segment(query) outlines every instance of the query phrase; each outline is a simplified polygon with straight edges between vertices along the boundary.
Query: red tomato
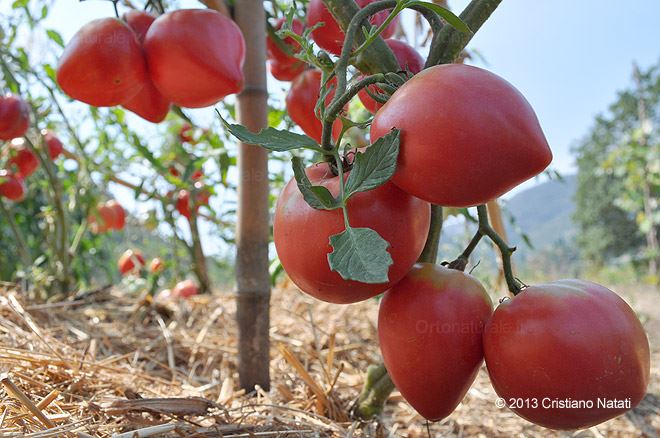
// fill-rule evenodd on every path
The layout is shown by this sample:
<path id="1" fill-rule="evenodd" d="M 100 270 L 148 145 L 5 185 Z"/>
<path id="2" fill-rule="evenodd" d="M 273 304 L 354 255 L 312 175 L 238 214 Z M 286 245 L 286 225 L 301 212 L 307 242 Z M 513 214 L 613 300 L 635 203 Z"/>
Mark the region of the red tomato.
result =
<path id="1" fill-rule="evenodd" d="M 60 156 L 64 151 L 63 145 L 61 141 L 49 130 L 44 129 L 40 131 L 48 150 L 51 160 L 54 160 Z"/>
<path id="2" fill-rule="evenodd" d="M 194 140 L 192 135 L 193 133 L 193 127 L 188 123 L 184 123 L 181 127 L 179 133 L 179 137 L 182 142 L 193 143 Z M 173 176 L 177 176 L 179 175 L 175 175 Z"/>
<path id="3" fill-rule="evenodd" d="M 323 0 L 310 0 L 307 11 L 307 27 L 311 27 L 319 23 L 325 23 L 324 26 L 318 28 L 313 31 L 311 35 L 315 42 L 323 49 L 338 56 L 341 52 L 345 37 L 344 33 L 339 26 L 332 15 L 323 2 Z M 384 23 L 389 14 L 389 9 L 378 13 L 371 17 L 369 21 L 373 26 L 378 26 Z M 398 20 L 398 15 L 380 35 L 384 38 L 389 38 L 394 34 Z M 356 0 L 356 3 L 362 8 L 378 0 Z"/>
<path id="4" fill-rule="evenodd" d="M 277 201 L 274 219 L 274 242 L 281 264 L 293 282 L 304 292 L 324 301 L 336 303 L 353 303 L 372 297 L 388 289 L 405 275 L 421 253 L 429 229 L 430 215 L 430 205 L 405 193 L 389 182 L 371 191 L 356 194 L 348 201 L 348 213 L 351 226 L 371 228 L 391 244 L 388 250 L 393 260 L 388 272 L 389 282 L 380 284 L 370 284 L 344 279 L 336 272 L 330 270 L 327 256 L 332 250 L 329 241 L 330 236 L 340 233 L 345 229 L 342 210 L 325 211 L 313 209 L 305 201 L 293 178 L 284 188 Z M 313 184 L 327 187 L 335 197 L 339 193 L 339 178 L 332 175 L 326 162 L 308 168 L 306 172 Z"/>
<path id="5" fill-rule="evenodd" d="M 192 108 L 206 107 L 216 103 L 228 95 L 239 92 L 243 85 L 243 75 L 242 70 L 245 54 L 245 44 L 241 31 L 232 20 L 217 12 L 207 9 L 185 9 L 173 11 L 159 16 L 149 29 L 145 38 L 144 47 L 151 77 L 156 87 L 167 99 L 180 106 Z"/>
<path id="6" fill-rule="evenodd" d="M 405 399 L 426 419 L 436 421 L 447 417 L 460 403 L 476 376 L 483 359 L 482 336 L 484 326 L 492 312 L 492 303 L 485 289 L 475 278 L 461 271 L 427 263 L 420 263 L 415 265 L 405 277 L 385 293 L 379 309 L 378 326 L 380 345 L 385 365 L 392 380 Z"/>
<path id="7" fill-rule="evenodd" d="M 284 52 L 273 39 L 269 36 L 266 41 L 267 45 L 267 51 L 268 59 L 277 61 L 284 64 L 290 64 L 294 62 L 303 62 L 298 59 Z M 299 44 L 291 37 L 287 37 L 282 40 L 290 49 L 293 54 L 301 50 Z M 294 32 L 299 35 L 303 35 L 304 27 L 303 23 L 300 20 L 293 18 L 291 27 Z M 277 20 L 273 26 L 276 31 L 280 29 L 285 22 L 286 24 L 286 19 L 282 17 Z"/>
<path id="8" fill-rule="evenodd" d="M 172 291 L 172 296 L 176 297 L 187 298 L 198 294 L 199 292 L 198 287 L 194 281 L 190 280 L 185 280 L 176 284 Z"/>
<path id="9" fill-rule="evenodd" d="M 7 141 L 17 137 L 22 137 L 26 132 L 30 123 L 30 113 L 28 104 L 24 100 L 17 96 L 9 94 L 0 97 L 0 140 Z"/>
<path id="10" fill-rule="evenodd" d="M 401 70 L 415 74 L 421 71 L 424 66 L 424 59 L 413 47 L 401 41 L 393 39 L 384 40 L 394 54 L 400 66 Z M 358 94 L 359 99 L 370 112 L 375 113 L 382 105 L 371 98 L 364 88 Z M 375 94 L 382 92 L 377 86 L 369 86 L 369 91 Z"/>
<path id="11" fill-rule="evenodd" d="M 23 179 L 6 170 L 0 170 L 0 196 L 4 197 L 12 201 L 20 202 L 20 201 L 24 200 L 27 192 Z"/>
<path id="12" fill-rule="evenodd" d="M 269 71 L 274 78 L 280 81 L 293 81 L 297 77 L 303 72 L 304 72 L 307 66 L 304 62 L 300 61 L 292 63 L 280 62 L 276 60 L 270 60 L 268 63 L 268 67 Z"/>
<path id="13" fill-rule="evenodd" d="M 126 214 L 124 209 L 119 202 L 115 200 L 110 201 L 106 202 L 105 207 L 111 211 L 111 216 L 112 220 L 109 224 L 111 228 L 118 230 L 122 230 L 125 226 Z"/>
<path id="14" fill-rule="evenodd" d="M 131 10 L 123 15 L 123 19 L 136 35 L 139 43 L 143 44 L 146 34 L 149 28 L 156 18 L 150 14 L 146 12 L 137 10 Z"/>
<path id="15" fill-rule="evenodd" d="M 81 28 L 74 36 L 65 49 L 59 61 L 57 72 L 57 82 L 65 93 L 75 99 L 96 107 L 113 106 L 122 104 L 139 94 L 148 78 L 146 64 L 142 50 L 134 32 L 120 20 L 112 18 L 105 18 L 92 21 Z"/>
<path id="16" fill-rule="evenodd" d="M 178 192 L 175 205 L 178 212 L 187 219 L 191 219 L 190 203 L 191 205 L 190 192 L 187 190 L 183 189 Z M 200 182 L 196 182 L 194 187 L 198 190 L 195 205 L 195 211 L 197 212 L 202 205 L 208 205 L 210 194 Z"/>
<path id="17" fill-rule="evenodd" d="M 320 96 L 322 75 L 320 70 L 307 70 L 296 78 L 293 82 L 286 98 L 286 108 L 289 115 L 294 122 L 299 125 L 303 132 L 320 143 L 322 139 L 322 122 L 316 117 L 315 110 L 315 105 Z M 338 118 L 333 125 L 333 135 L 336 139 L 341 131 L 341 122 Z M 326 105 L 330 102 L 334 95 L 334 91 L 331 91 L 326 98 Z M 330 86 L 337 86 L 334 80 Z"/>
<path id="18" fill-rule="evenodd" d="M 643 328 L 632 309 L 615 293 L 600 285 L 580 280 L 561 280 L 527 288 L 515 297 L 500 304 L 485 327 L 484 348 L 486 362 L 491 381 L 498 395 L 509 404 L 511 398 L 536 400 L 538 404 L 511 408 L 520 416 L 532 422 L 551 429 L 573 429 L 590 427 L 619 415 L 637 405 L 644 396 L 649 381 L 650 365 L 649 343 Z M 630 406 L 609 408 L 599 405 L 599 401 L 628 400 Z M 562 407 L 551 403 L 571 401 L 592 402 L 590 407 Z"/>
<path id="19" fill-rule="evenodd" d="M 500 77 L 480 68 L 458 64 L 449 64 L 431 67 L 419 73 L 403 85 L 375 115 L 371 128 L 372 142 L 396 127 L 401 130 L 400 152 L 397 169 L 392 181 L 408 193 L 436 204 L 455 207 L 466 207 L 481 204 L 498 197 L 517 185 L 543 171 L 552 160 L 552 154 L 533 110 L 523 96 L 512 86 Z"/>
<path id="20" fill-rule="evenodd" d="M 192 172 L 191 176 L 190 176 L 193 181 L 199 180 L 199 179 L 203 178 L 204 175 L 202 170 L 200 169 L 198 169 L 193 172 Z"/>
<path id="21" fill-rule="evenodd" d="M 163 262 L 160 258 L 154 258 L 150 263 L 149 269 L 150 273 L 154 274 L 158 274 L 162 272 L 163 271 L 165 266 Z"/>
<path id="22" fill-rule="evenodd" d="M 143 256 L 141 251 L 137 250 L 131 250 L 129 249 L 122 254 L 118 261 L 118 266 L 119 272 L 123 275 L 125 275 L 138 272 L 145 264 L 145 260 Z"/>
<path id="23" fill-rule="evenodd" d="M 37 157 L 31 150 L 25 147 L 25 143 L 23 138 L 15 138 L 10 144 L 8 149 L 10 157 L 8 161 L 8 166 L 17 168 L 16 175 L 17 176 L 24 179 L 34 174 L 40 165 L 39 159 Z"/>
<path id="24" fill-rule="evenodd" d="M 149 79 L 145 83 L 144 88 L 135 96 L 122 105 L 126 109 L 136 114 L 146 120 L 153 123 L 159 123 L 164 120 L 168 113 L 170 108 L 170 102 L 165 98 L 162 95 Z M 136 10 L 132 10 L 124 15 L 124 19 L 128 25 L 135 33 L 141 45 L 144 41 L 144 38 L 149 28 L 156 18 L 145 12 Z"/>

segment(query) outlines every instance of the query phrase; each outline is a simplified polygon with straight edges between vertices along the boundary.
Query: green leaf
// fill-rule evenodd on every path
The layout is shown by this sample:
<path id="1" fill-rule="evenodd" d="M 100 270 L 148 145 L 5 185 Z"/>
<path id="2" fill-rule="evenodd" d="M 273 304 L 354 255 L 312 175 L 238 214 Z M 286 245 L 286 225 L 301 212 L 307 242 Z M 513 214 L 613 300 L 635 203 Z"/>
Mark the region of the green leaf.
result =
<path id="1" fill-rule="evenodd" d="M 307 203 L 313 208 L 321 210 L 333 210 L 341 207 L 341 204 L 335 199 L 327 188 L 322 186 L 314 186 L 306 175 L 304 165 L 302 161 L 299 157 L 292 157 L 292 165 L 296 181 L 299 189 Z"/>
<path id="2" fill-rule="evenodd" d="M 43 67 L 44 70 L 47 75 L 52 81 L 56 83 L 56 70 L 49 64 L 44 64 Z"/>
<path id="3" fill-rule="evenodd" d="M 15 0 L 12 5 L 12 9 L 16 9 L 23 8 L 27 6 L 29 0 Z"/>
<path id="4" fill-rule="evenodd" d="M 305 135 L 298 134 L 284 130 L 278 130 L 270 127 L 262 130 L 256 134 L 250 131 L 244 126 L 236 124 L 230 124 L 220 116 L 219 112 L 216 111 L 222 122 L 228 131 L 236 138 L 245 143 L 259 145 L 271 151 L 281 152 L 304 148 L 313 150 L 317 152 L 324 152 L 315 140 Z"/>
<path id="5" fill-rule="evenodd" d="M 369 146 L 364 153 L 357 153 L 353 165 L 352 169 L 346 181 L 345 194 L 345 200 L 357 192 L 364 192 L 375 188 L 383 184 L 391 178 L 395 171 L 399 149 L 399 141 L 400 131 L 395 129 L 390 132 L 376 141 L 373 145 Z"/>
<path id="6" fill-rule="evenodd" d="M 356 228 L 349 227 L 341 233 L 330 237 L 330 242 L 334 250 L 327 256 L 331 269 L 339 273 L 343 279 L 375 284 L 387 282 L 389 266 L 393 263 L 392 257 L 387 250 L 390 245 L 375 231 L 369 228 Z"/>
<path id="7" fill-rule="evenodd" d="M 406 2 L 406 6 L 419 6 L 424 7 L 433 11 L 439 15 L 449 24 L 458 30 L 465 33 L 473 34 L 472 30 L 467 26 L 467 24 L 449 10 L 437 4 L 432 3 L 423 1 L 411 1 L 407 3 Z"/>
<path id="8" fill-rule="evenodd" d="M 53 41 L 61 47 L 64 48 L 65 46 L 63 39 L 60 33 L 54 30 L 50 29 L 48 29 L 47 31 L 46 29 L 47 36 Z"/>

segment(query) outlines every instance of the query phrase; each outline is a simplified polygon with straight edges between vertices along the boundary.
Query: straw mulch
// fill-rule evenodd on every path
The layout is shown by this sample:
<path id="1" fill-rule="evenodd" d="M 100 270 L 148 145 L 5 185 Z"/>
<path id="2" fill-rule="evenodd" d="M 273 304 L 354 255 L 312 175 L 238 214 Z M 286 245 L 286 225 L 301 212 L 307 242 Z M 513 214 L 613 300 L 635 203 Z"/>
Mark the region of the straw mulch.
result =
<path id="1" fill-rule="evenodd" d="M 348 306 L 323 304 L 293 290 L 275 290 L 272 297 L 271 362 L 272 388 L 269 393 L 258 388 L 248 395 L 237 388 L 237 338 L 234 320 L 235 304 L 231 294 L 196 298 L 156 312 L 153 307 L 148 311 L 136 304 L 140 300 L 122 295 L 120 290 L 101 290 L 74 301 L 43 304 L 29 303 L 17 290 L 0 288 L 0 391 L 0 437 L 53 437 L 57 436 L 100 437 L 218 437 L 427 436 L 426 424 L 396 392 L 392 395 L 380 420 L 364 423 L 351 420 L 349 412 L 363 382 L 363 374 L 368 365 L 378 360 L 375 325 L 377 305 L 374 301 Z M 495 397 L 484 369 L 458 409 L 448 418 L 429 427 L 433 436 L 658 436 L 660 403 L 656 395 L 660 387 L 658 368 L 654 366 L 649 396 L 636 411 L 583 432 L 559 434 L 537 427 L 494 405 Z M 656 344 L 653 352 L 656 366 L 660 355 Z"/>

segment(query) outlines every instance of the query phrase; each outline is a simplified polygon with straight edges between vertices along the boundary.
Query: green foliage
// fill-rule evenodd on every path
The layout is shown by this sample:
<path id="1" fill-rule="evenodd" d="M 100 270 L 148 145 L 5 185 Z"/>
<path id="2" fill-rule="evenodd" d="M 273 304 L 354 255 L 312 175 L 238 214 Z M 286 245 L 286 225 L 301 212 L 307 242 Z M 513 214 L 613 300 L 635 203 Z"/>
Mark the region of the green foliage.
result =
<path id="1" fill-rule="evenodd" d="M 619 256 L 638 257 L 644 245 L 643 233 L 651 227 L 657 229 L 659 222 L 657 203 L 660 186 L 659 142 L 660 110 L 660 64 L 640 75 L 641 88 L 633 87 L 620 93 L 618 97 L 605 114 L 599 115 L 590 131 L 577 145 L 578 185 L 575 199 L 577 204 L 575 219 L 579 227 L 578 242 L 584 256 L 599 265 Z M 656 206 L 652 217 L 644 215 L 643 184 L 648 184 Z M 639 113 L 640 97 L 645 103 L 648 121 L 642 126 Z"/>

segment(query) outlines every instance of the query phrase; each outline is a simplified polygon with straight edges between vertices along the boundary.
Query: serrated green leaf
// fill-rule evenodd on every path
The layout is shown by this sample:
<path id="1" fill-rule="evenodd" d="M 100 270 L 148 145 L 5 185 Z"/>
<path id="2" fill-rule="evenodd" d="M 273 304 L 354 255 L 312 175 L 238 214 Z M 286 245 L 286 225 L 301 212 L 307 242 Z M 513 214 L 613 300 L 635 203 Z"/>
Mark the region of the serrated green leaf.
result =
<path id="1" fill-rule="evenodd" d="M 341 233 L 330 237 L 330 243 L 334 250 L 327 256 L 331 270 L 338 272 L 343 279 L 375 284 L 387 282 L 389 266 L 393 263 L 392 257 L 387 250 L 390 244 L 375 231 L 369 228 L 355 228 L 349 227 Z"/>
<path id="2" fill-rule="evenodd" d="M 458 30 L 465 33 L 473 34 L 472 30 L 457 16 L 449 10 L 437 4 L 432 3 L 423 1 L 410 1 L 405 5 L 409 7 L 412 6 L 419 6 L 424 7 L 433 11 L 439 15 L 449 24 Z"/>
<path id="3" fill-rule="evenodd" d="M 64 41 L 60 33 L 54 30 L 50 29 L 49 28 L 46 32 L 47 36 L 53 41 L 61 47 L 64 48 L 65 46 Z"/>
<path id="4" fill-rule="evenodd" d="M 270 127 L 262 130 L 258 133 L 254 133 L 250 131 L 244 126 L 236 124 L 231 124 L 222 118 L 218 111 L 218 116 L 228 131 L 235 137 L 242 142 L 261 146 L 271 151 L 282 152 L 297 149 L 310 149 L 319 152 L 324 152 L 317 142 L 313 139 L 305 135 L 299 134 L 284 130 L 278 130 Z"/>
<path id="5" fill-rule="evenodd" d="M 397 158 L 399 151 L 399 141 L 400 131 L 395 129 L 390 132 L 376 141 L 373 145 L 369 146 L 364 153 L 357 153 L 353 165 L 352 169 L 346 181 L 345 192 L 345 200 L 348 200 L 353 194 L 373 189 L 383 184 L 392 177 L 396 169 Z"/>
<path id="6" fill-rule="evenodd" d="M 292 165 L 296 181 L 299 189 L 307 203 L 313 208 L 321 210 L 333 210 L 341 207 L 341 205 L 337 199 L 335 199 L 327 188 L 322 186 L 314 186 L 306 175 L 304 165 L 302 161 L 299 157 L 292 157 Z"/>

